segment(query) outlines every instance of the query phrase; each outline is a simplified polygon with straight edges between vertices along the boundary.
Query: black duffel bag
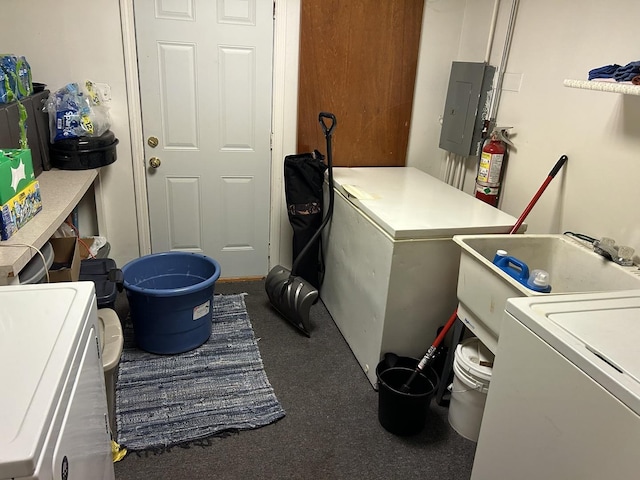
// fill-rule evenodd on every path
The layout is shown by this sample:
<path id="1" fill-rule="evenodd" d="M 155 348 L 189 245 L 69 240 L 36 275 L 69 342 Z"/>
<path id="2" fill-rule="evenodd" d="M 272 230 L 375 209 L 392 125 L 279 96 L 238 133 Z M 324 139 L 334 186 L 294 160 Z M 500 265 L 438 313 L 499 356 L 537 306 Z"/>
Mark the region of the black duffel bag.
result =
<path id="1" fill-rule="evenodd" d="M 293 230 L 293 261 L 295 262 L 298 256 L 321 226 L 323 219 L 323 191 L 324 173 L 328 167 L 324 162 L 324 157 L 318 150 L 313 152 L 286 156 L 284 162 L 284 170 L 285 192 L 288 216 Z M 296 270 L 291 274 L 299 276 L 318 289 L 321 282 L 321 273 L 324 267 L 321 256 L 321 238 L 319 235 L 296 265 Z"/>

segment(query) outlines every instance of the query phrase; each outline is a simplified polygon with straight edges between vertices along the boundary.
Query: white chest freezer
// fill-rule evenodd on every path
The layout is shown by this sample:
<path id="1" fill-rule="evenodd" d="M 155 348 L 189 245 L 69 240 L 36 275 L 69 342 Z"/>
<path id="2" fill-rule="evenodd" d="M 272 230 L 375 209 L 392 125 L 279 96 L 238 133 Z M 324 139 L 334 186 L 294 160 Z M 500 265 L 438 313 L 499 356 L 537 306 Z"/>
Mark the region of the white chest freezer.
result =
<path id="1" fill-rule="evenodd" d="M 639 478 L 640 466 L 638 447 L 640 443 L 640 358 L 637 353 L 640 334 L 640 290 L 631 291 L 517 298 L 508 300 L 472 470 L 472 480 L 510 479 L 587 480 Z"/>
<path id="2" fill-rule="evenodd" d="M 410 167 L 365 167 L 361 168 L 333 168 L 335 197 L 333 218 L 323 233 L 323 248 L 326 272 L 320 294 L 323 301 L 371 383 L 376 386 L 375 368 L 385 352 L 421 358 L 436 337 L 438 327 L 444 325 L 457 306 L 456 288 L 461 249 L 451 240 L 455 234 L 508 233 L 517 219 L 472 197 L 417 169 Z"/>
<path id="3" fill-rule="evenodd" d="M 0 424 L 0 479 L 58 479 L 63 480 L 114 479 L 110 442 L 110 433 L 102 364 L 100 358 L 97 326 L 97 310 L 93 282 L 64 283 L 12 286 L 0 287 L 0 380 L 2 391 L 0 398 L 0 410 L 2 417 Z"/>

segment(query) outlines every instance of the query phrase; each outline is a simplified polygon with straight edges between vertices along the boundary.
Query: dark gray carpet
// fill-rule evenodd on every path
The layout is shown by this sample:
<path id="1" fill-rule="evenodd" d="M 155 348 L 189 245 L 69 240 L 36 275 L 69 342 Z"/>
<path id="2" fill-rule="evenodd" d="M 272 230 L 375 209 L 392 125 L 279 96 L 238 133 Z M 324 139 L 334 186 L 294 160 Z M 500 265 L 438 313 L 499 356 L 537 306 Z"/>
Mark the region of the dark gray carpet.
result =
<path id="1" fill-rule="evenodd" d="M 385 479 L 460 480 L 469 478 L 476 444 L 459 436 L 447 423 L 447 410 L 433 402 L 430 407 L 425 428 L 420 434 L 409 437 L 398 437 L 384 430 L 377 420 L 378 398 L 343 338 L 321 302 L 311 308 L 312 327 L 311 338 L 306 338 L 274 312 L 264 291 L 264 282 L 216 283 L 216 293 L 229 294 L 248 292 L 245 301 L 267 375 L 286 416 L 273 424 L 221 438 L 212 438 L 187 448 L 174 447 L 160 454 L 144 453 L 131 453 L 115 465 L 117 480 L 191 479 Z M 121 294 L 115 307 L 122 319 L 126 313 L 126 302 Z"/>
<path id="2" fill-rule="evenodd" d="M 230 430 L 243 430 L 261 427 L 282 418 L 284 413 L 266 376 L 244 301 L 244 295 L 215 295 L 213 303 L 211 336 L 203 345 L 190 351 L 175 355 L 157 355 L 138 349 L 133 340 L 134 330 L 129 328 L 125 334 L 127 341 L 120 361 L 116 391 L 116 409 L 117 439 L 121 446 L 133 451 L 152 449 L 156 450 L 199 439 Z"/>

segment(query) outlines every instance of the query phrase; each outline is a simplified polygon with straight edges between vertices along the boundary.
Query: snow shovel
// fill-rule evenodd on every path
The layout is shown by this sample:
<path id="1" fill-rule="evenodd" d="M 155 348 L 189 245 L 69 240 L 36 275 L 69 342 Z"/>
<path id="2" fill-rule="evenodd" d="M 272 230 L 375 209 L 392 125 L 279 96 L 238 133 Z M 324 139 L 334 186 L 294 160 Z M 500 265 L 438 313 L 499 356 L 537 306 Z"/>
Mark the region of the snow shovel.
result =
<path id="1" fill-rule="evenodd" d="M 308 337 L 310 336 L 310 325 L 309 314 L 311 306 L 317 301 L 319 294 L 318 289 L 309 281 L 300 276 L 298 270 L 304 257 L 311 251 L 322 231 L 332 216 L 334 196 L 333 186 L 331 137 L 337 122 L 335 117 L 332 113 L 320 112 L 318 119 L 326 138 L 328 173 L 329 204 L 323 220 L 320 226 L 294 260 L 291 271 L 280 265 L 273 267 L 266 277 L 265 290 L 273 307 L 290 323 L 302 332 Z M 331 123 L 325 123 L 326 118 Z"/>

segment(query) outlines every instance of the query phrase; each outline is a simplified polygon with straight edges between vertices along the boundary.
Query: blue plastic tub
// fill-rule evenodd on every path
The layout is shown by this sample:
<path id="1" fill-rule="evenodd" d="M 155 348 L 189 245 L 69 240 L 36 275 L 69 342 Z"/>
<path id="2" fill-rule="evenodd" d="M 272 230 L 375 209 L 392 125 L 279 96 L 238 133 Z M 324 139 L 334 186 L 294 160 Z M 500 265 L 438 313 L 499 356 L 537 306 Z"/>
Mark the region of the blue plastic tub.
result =
<path id="1" fill-rule="evenodd" d="M 131 317 L 137 346 L 147 352 L 162 354 L 173 354 L 185 352 L 200 346 L 208 339 L 211 333 L 214 285 L 220 274 L 220 265 L 213 259 L 201 254 L 181 252 L 167 252 L 144 256 L 127 263 L 122 269 L 125 289 L 129 303 Z"/>

